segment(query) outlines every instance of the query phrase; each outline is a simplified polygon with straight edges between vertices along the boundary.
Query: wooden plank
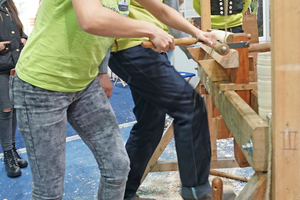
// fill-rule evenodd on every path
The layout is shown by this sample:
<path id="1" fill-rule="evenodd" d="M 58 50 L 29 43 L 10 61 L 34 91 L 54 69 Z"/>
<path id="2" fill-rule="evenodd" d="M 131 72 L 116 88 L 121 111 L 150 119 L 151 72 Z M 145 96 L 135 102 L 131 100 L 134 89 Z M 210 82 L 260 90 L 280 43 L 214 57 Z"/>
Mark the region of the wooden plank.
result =
<path id="1" fill-rule="evenodd" d="M 212 58 L 209 54 L 199 47 L 192 47 L 188 48 L 189 53 L 192 55 L 193 59 L 197 64 L 199 60 L 212 59 Z"/>
<path id="2" fill-rule="evenodd" d="M 249 67 L 248 48 L 237 48 L 239 49 L 235 49 L 238 53 L 238 57 L 237 62 L 239 62 L 239 66 L 238 68 L 232 69 L 230 70 L 231 78 L 231 82 L 234 83 L 249 83 Z M 237 42 L 246 41 L 248 40 L 247 34 L 243 33 L 235 33 L 237 34 L 233 34 L 233 42 Z"/>
<path id="3" fill-rule="evenodd" d="M 249 82 L 257 82 L 255 78 L 255 70 L 254 57 L 251 55 L 249 55 Z"/>
<path id="4" fill-rule="evenodd" d="M 234 168 L 239 167 L 235 159 L 235 158 L 231 157 L 233 158 L 218 157 L 218 159 L 216 160 L 212 160 L 211 163 L 211 169 L 215 169 L 228 168 Z"/>
<path id="5" fill-rule="evenodd" d="M 239 55 L 238 51 L 234 49 L 230 49 L 228 54 L 224 55 L 221 55 L 218 53 L 212 48 L 202 43 L 199 43 L 200 48 L 201 48 L 214 59 L 224 68 L 228 69 L 231 68 L 238 68 L 239 66 Z"/>
<path id="6" fill-rule="evenodd" d="M 242 150 L 249 163 L 255 171 L 265 171 L 267 168 L 267 153 L 268 147 L 267 138 L 268 126 L 253 110 L 236 92 L 230 91 L 222 92 L 201 67 L 199 67 L 200 75 L 200 81 L 204 84 L 206 89 L 213 100 L 215 104 L 222 116 L 226 124 L 230 131 L 233 135 L 239 146 L 245 145 L 249 140 L 253 141 L 253 153 L 251 156 L 248 151 Z"/>
<path id="7" fill-rule="evenodd" d="M 204 86 L 201 82 L 202 81 L 198 81 L 198 82 L 195 87 L 194 89 L 201 95 L 205 95 L 208 94 Z"/>
<path id="8" fill-rule="evenodd" d="M 209 127 L 210 136 L 211 144 L 211 160 L 217 160 L 217 150 L 216 127 L 216 119 L 212 117 L 213 113 L 213 104 L 212 100 L 209 95 L 205 95 L 204 98 L 205 98 L 205 102 L 207 110 L 208 121 Z"/>
<path id="9" fill-rule="evenodd" d="M 252 60 L 253 64 L 251 66 L 249 62 L 249 82 L 257 82 L 257 58 L 258 52 L 249 52 L 249 57 L 250 55 L 253 59 L 253 62 Z M 250 74 L 251 72 L 252 74 L 252 75 Z"/>
<path id="10" fill-rule="evenodd" d="M 258 29 L 257 22 L 257 16 L 255 15 L 244 15 L 243 18 L 243 23 L 242 27 L 245 33 L 250 34 L 251 34 L 251 37 L 250 44 L 257 43 L 259 43 Z"/>
<path id="11" fill-rule="evenodd" d="M 257 89 L 253 89 L 252 91 L 251 89 L 250 100 L 250 106 L 258 115 L 258 106 L 259 108 L 258 103 L 258 98 Z"/>
<path id="12" fill-rule="evenodd" d="M 238 144 L 235 138 L 234 139 L 234 155 L 237 162 L 239 166 L 239 167 L 243 168 L 244 167 L 249 167 L 250 165 L 245 155 L 244 154 L 244 153 L 241 148 Z"/>
<path id="13" fill-rule="evenodd" d="M 224 121 L 222 117 L 217 117 L 215 118 L 216 120 L 216 134 L 217 139 L 223 139 L 232 137 L 232 135 Z"/>
<path id="14" fill-rule="evenodd" d="M 201 30 L 205 31 L 205 32 L 209 30 L 210 28 L 211 30 L 211 6 L 210 1 L 204 0 L 200 0 L 200 5 L 201 5 L 200 9 L 201 15 Z"/>
<path id="15" fill-rule="evenodd" d="M 223 83 L 219 85 L 221 91 L 231 91 L 246 90 L 250 90 L 257 89 L 257 82 L 253 82 L 249 83 L 239 84 L 231 83 L 225 84 Z"/>
<path id="16" fill-rule="evenodd" d="M 267 174 L 265 173 L 260 172 L 256 172 L 250 180 L 239 194 L 235 199 L 236 200 L 265 200 L 266 187 L 267 183 Z M 284 198 L 282 199 L 286 199 L 288 198 Z"/>
<path id="17" fill-rule="evenodd" d="M 272 45 L 271 49 L 272 67 L 272 134 L 273 143 L 272 178 L 272 199 L 276 200 L 289 199 L 299 199 L 300 195 L 300 147 L 300 139 L 299 135 L 300 127 L 300 92 L 299 88 L 300 82 L 300 29 L 298 28 L 300 23 L 300 0 L 292 0 L 287 3 L 286 1 L 274 0 L 271 4 L 271 25 Z"/>
<path id="18" fill-rule="evenodd" d="M 237 51 L 233 49 L 230 49 L 228 54 L 226 55 L 221 55 L 214 50 L 210 47 L 201 43 L 199 43 L 199 46 L 201 47 L 196 47 L 188 48 L 188 50 L 192 56 L 194 60 L 194 61 L 198 63 L 199 60 L 215 59 L 223 68 L 237 68 L 239 67 L 238 56 L 239 56 Z"/>
<path id="19" fill-rule="evenodd" d="M 177 160 L 166 160 L 164 161 L 157 161 L 155 165 L 154 165 L 152 169 L 151 167 L 151 172 L 156 172 L 173 171 L 178 171 L 178 164 Z"/>
<path id="20" fill-rule="evenodd" d="M 161 161 L 157 161 L 150 170 L 149 172 L 155 172 L 172 171 L 177 171 L 178 169 L 178 161 L 176 160 L 165 160 Z M 239 167 L 235 159 L 233 158 L 225 158 L 221 157 L 216 160 L 212 160 L 211 163 L 211 169 L 217 169 L 230 168 L 234 168 Z"/>
<path id="21" fill-rule="evenodd" d="M 239 48 L 235 50 L 237 50 L 239 55 L 239 68 L 233 69 L 231 71 L 231 80 L 233 83 L 240 84 L 249 83 L 249 61 L 248 48 Z M 234 151 L 235 157 L 240 167 L 248 167 L 249 165 L 245 156 L 240 148 L 237 144 L 235 140 L 234 141 Z M 247 34 L 243 33 L 235 33 L 237 34 L 233 34 L 233 42 L 238 42 L 245 41 L 249 40 Z M 236 93 L 248 104 L 250 105 L 250 91 L 237 91 Z"/>
<path id="22" fill-rule="evenodd" d="M 201 66 L 214 82 L 217 81 L 227 81 L 228 83 L 229 79 L 228 77 L 225 73 L 223 69 L 215 60 L 211 59 L 209 60 L 201 60 L 199 61 L 199 65 Z M 198 69 L 198 76 L 200 76 L 200 72 Z"/>

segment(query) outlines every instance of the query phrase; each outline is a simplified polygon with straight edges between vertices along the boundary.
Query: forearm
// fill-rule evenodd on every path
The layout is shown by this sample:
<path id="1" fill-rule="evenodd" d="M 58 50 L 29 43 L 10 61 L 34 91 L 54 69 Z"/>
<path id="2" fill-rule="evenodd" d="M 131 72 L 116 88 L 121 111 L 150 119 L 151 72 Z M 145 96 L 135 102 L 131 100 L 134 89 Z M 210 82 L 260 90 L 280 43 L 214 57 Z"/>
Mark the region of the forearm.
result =
<path id="1" fill-rule="evenodd" d="M 85 31 L 89 33 L 101 36 L 112 37 L 144 37 L 153 38 L 158 28 L 154 25 L 143 21 L 134 20 L 123 16 L 107 8 L 103 7 L 99 0 L 92 0 L 86 1 L 76 0 L 72 0 L 73 5 L 76 15 L 79 26 Z M 87 9 L 90 12 L 86 12 Z"/>
<path id="2" fill-rule="evenodd" d="M 166 25 L 169 27 L 182 31 L 191 35 L 194 37 L 196 37 L 199 30 L 185 19 L 179 12 L 172 8 L 162 3 L 158 0 L 135 0 L 138 2 L 145 8 L 153 15 Z"/>

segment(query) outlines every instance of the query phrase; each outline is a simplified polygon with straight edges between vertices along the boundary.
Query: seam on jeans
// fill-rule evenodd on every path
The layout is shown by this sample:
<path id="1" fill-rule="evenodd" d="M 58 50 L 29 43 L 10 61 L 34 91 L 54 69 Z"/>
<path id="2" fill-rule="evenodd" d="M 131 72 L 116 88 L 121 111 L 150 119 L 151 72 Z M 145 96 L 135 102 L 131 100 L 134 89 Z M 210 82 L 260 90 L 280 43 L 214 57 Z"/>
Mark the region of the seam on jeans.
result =
<path id="1" fill-rule="evenodd" d="M 24 107 L 24 115 L 25 115 L 27 120 L 24 120 L 28 127 L 28 131 L 31 139 L 31 147 L 29 147 L 35 150 L 33 151 L 32 151 L 34 155 L 34 159 L 35 165 L 37 169 L 39 177 L 41 181 L 42 183 L 43 181 L 43 179 L 41 179 L 41 174 L 39 169 L 41 169 L 36 161 L 36 157 L 37 157 L 35 148 L 34 147 L 34 142 L 32 134 L 32 130 L 30 126 L 29 120 L 28 111 L 29 110 L 26 103 L 25 92 L 25 82 L 23 81 L 19 78 L 19 82 L 21 86 L 20 88 L 22 88 L 22 103 Z M 27 83 L 29 87 L 29 85 L 32 86 L 28 83 Z"/>

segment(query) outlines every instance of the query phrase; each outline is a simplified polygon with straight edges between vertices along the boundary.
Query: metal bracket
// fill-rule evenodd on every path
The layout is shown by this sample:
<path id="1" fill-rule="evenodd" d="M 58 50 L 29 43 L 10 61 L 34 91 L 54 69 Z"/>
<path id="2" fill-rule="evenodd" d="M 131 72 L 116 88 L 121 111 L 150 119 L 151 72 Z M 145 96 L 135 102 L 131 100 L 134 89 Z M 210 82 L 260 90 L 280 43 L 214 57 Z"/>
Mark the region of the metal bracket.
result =
<path id="1" fill-rule="evenodd" d="M 241 48 L 245 48 L 250 46 L 250 42 L 249 41 L 245 42 L 241 41 L 242 42 L 227 43 L 226 43 L 229 47 L 231 49 Z"/>
<path id="2" fill-rule="evenodd" d="M 242 149 L 245 150 L 251 155 L 253 154 L 253 144 L 252 140 L 250 140 L 244 145 L 242 145 Z"/>

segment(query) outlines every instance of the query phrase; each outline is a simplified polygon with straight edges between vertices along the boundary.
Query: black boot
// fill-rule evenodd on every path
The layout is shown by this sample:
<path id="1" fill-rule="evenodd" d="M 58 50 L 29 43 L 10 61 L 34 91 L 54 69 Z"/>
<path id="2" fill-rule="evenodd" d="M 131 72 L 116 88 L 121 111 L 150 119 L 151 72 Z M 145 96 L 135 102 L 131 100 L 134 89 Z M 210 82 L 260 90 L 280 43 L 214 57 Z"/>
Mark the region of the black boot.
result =
<path id="1" fill-rule="evenodd" d="M 19 166 L 17 162 L 17 158 L 15 156 L 13 149 L 6 151 L 4 151 L 4 160 L 5 168 L 8 177 L 16 177 L 21 176 L 21 171 Z"/>
<path id="2" fill-rule="evenodd" d="M 17 162 L 20 168 L 24 168 L 28 166 L 28 162 L 22 158 L 20 156 L 17 151 L 15 147 L 15 143 L 13 143 L 13 154 L 14 152 L 16 159 L 17 157 Z"/>

